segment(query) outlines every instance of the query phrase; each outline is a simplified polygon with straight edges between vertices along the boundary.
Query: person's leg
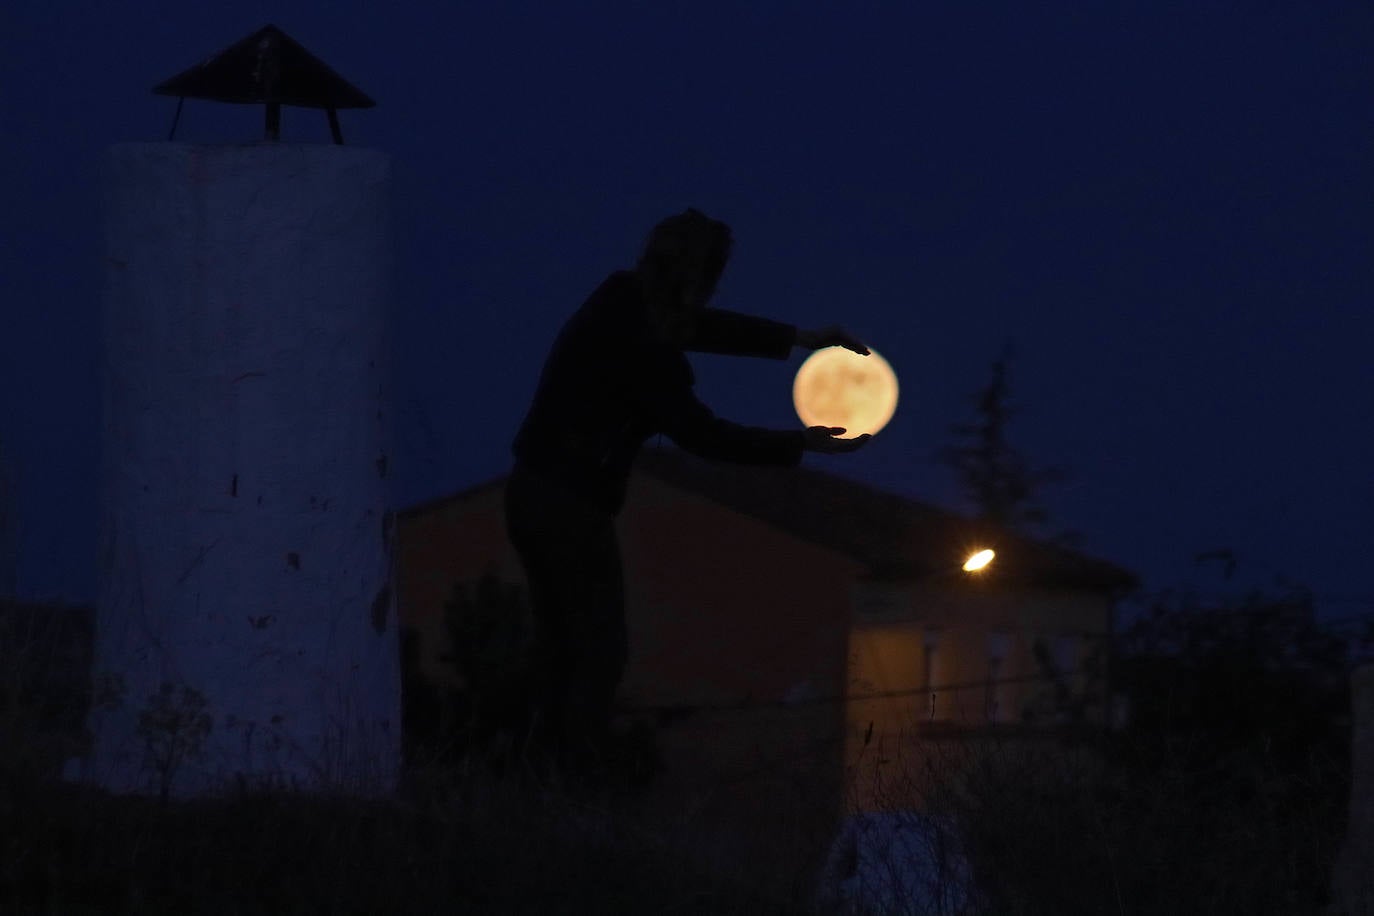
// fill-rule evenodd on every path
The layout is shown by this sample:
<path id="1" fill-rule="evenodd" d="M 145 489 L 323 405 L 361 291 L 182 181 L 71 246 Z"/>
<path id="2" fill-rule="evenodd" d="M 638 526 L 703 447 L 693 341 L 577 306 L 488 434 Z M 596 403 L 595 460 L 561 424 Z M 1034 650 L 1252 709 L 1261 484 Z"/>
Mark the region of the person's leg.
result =
<path id="1" fill-rule="evenodd" d="M 530 732 L 527 736 L 527 749 L 533 765 L 542 772 L 561 744 L 558 702 L 565 690 L 568 667 L 567 640 L 562 623 L 558 565 L 551 559 L 552 543 L 558 539 L 551 522 L 559 514 L 546 482 L 517 468 L 508 479 L 504 497 L 504 507 L 508 536 L 525 572 L 533 626 L 527 691 L 530 709 Z"/>
<path id="2" fill-rule="evenodd" d="M 613 711 L 615 695 L 624 672 L 628 651 L 624 612 L 623 579 L 620 554 L 612 520 L 608 516 L 598 524 L 588 526 L 576 550 L 567 557 L 566 580 L 570 584 L 566 594 L 569 648 L 567 680 L 561 708 L 563 728 L 584 758 L 594 759 L 604 751 Z"/>
<path id="3" fill-rule="evenodd" d="M 612 516 L 584 499 L 537 475 L 518 471 L 507 481 L 506 512 L 509 535 L 526 571 L 535 626 L 533 667 L 537 715 L 547 729 L 544 737 L 562 757 L 584 761 L 599 750 L 609 725 L 615 693 L 624 670 L 627 654 L 620 555 Z"/>

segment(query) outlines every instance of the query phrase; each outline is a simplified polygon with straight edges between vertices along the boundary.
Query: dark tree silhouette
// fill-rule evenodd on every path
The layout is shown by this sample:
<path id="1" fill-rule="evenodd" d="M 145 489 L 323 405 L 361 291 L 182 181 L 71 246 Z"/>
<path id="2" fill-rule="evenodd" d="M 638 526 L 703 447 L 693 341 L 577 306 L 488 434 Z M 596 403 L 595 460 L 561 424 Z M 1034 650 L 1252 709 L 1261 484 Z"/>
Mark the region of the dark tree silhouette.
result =
<path id="1" fill-rule="evenodd" d="M 981 519 L 1027 534 L 1044 534 L 1049 524 L 1049 514 L 1040 502 L 1040 493 L 1045 485 L 1061 482 L 1068 474 L 1059 467 L 1037 468 L 1008 440 L 1007 429 L 1010 421 L 1021 409 L 1012 402 L 1008 373 L 1013 354 L 1009 343 L 992 365 L 992 376 L 987 386 L 979 390 L 973 398 L 976 415 L 975 422 L 955 423 L 949 429 L 955 442 L 936 451 L 936 458 L 955 472 L 965 495 Z M 1077 540 L 1077 536 L 1068 532 L 1052 535 L 1053 539 L 1064 542 Z"/>
<path id="2" fill-rule="evenodd" d="M 445 749 L 444 744 L 443 692 L 423 673 L 421 661 L 422 636 L 414 627 L 403 627 L 399 630 L 401 661 L 403 733 L 403 758 L 407 764 L 414 764 L 429 758 L 439 759 Z"/>
<path id="3" fill-rule="evenodd" d="M 1199 835 L 1236 836 L 1223 826 L 1244 824 L 1245 835 L 1268 840 L 1255 848 L 1252 859 L 1299 900 L 1315 903 L 1326 900 L 1330 868 L 1343 837 L 1350 786 L 1350 671 L 1361 644 L 1342 637 L 1316 619 L 1312 593 L 1301 586 L 1280 586 L 1207 602 L 1188 592 L 1158 595 L 1145 614 L 1120 632 L 1113 664 L 1116 690 L 1128 701 L 1128 723 L 1112 742 L 1114 760 L 1146 785 L 1168 785 L 1194 814 L 1191 830 Z M 1285 912 L 1314 912 L 1309 907 L 1292 905 Z"/>
<path id="4" fill-rule="evenodd" d="M 1190 594 L 1166 594 L 1157 598 L 1148 611 L 1119 634 L 1115 663 L 1116 689 L 1126 696 L 1130 709 L 1130 733 L 1161 754 L 1182 755 L 1215 763 L 1261 753 L 1285 772 L 1304 765 L 1313 752 L 1333 761 L 1343 760 L 1348 739 L 1350 644 L 1317 622 L 1311 593 L 1299 586 L 1275 592 L 1253 591 L 1230 600 L 1207 603 Z"/>
<path id="5" fill-rule="evenodd" d="M 444 607 L 444 622 L 452 651 L 440 658 L 454 667 L 464 685 L 460 701 L 463 705 L 461 731 L 470 746 L 487 746 L 501 731 L 518 731 L 527 725 L 529 674 L 531 661 L 530 624 L 522 588 L 488 573 L 475 583 L 458 583 Z"/>

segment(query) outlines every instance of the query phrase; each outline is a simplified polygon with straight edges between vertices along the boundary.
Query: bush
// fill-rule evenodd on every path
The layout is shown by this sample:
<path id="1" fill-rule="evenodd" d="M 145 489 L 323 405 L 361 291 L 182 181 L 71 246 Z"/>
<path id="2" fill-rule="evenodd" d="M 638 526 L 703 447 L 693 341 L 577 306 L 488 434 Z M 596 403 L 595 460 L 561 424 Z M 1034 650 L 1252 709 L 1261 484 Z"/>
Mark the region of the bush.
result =
<path id="1" fill-rule="evenodd" d="M 1350 783 L 1349 667 L 1343 642 L 1316 625 L 1308 596 L 1298 591 L 1274 596 L 1253 595 L 1225 607 L 1201 608 L 1188 601 L 1160 605 L 1123 633 L 1111 664 L 1116 686 L 1129 700 L 1130 723 L 1119 731 L 1088 733 L 1088 741 L 988 737 L 948 744 L 918 740 L 882 793 L 894 811 L 918 798 L 923 809 L 948 823 L 971 866 L 978 911 L 1004 916 L 1122 913 L 1137 914 L 1237 913 L 1294 916 L 1326 910 L 1331 873 L 1342 841 Z"/>
<path id="2" fill-rule="evenodd" d="M 0 776 L 51 777 L 59 774 L 65 759 L 84 752 L 89 743 L 84 721 L 90 704 L 90 674 L 94 612 L 89 608 L 31 604 L 0 598 Z"/>

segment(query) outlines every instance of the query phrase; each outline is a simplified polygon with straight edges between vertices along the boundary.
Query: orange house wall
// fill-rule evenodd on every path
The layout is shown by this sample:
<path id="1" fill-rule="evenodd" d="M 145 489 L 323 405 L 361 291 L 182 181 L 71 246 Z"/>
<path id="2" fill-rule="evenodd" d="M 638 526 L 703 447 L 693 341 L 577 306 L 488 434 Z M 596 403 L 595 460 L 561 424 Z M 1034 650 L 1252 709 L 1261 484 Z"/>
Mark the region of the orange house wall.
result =
<path id="1" fill-rule="evenodd" d="M 938 683 L 977 681 L 987 676 L 987 635 L 1004 631 L 1012 636 L 1004 675 L 1013 678 L 1036 672 L 1027 636 L 1066 633 L 1106 636 L 1113 607 L 1107 598 L 1074 592 L 1041 592 L 997 588 L 996 580 L 902 587 L 903 619 L 850 625 L 855 583 L 864 571 L 859 564 L 645 474 L 635 474 L 618 525 L 624 564 L 630 657 L 619 700 L 629 707 L 778 702 L 789 696 L 831 697 L 919 687 L 925 628 L 942 628 Z M 798 796 L 837 800 L 847 769 L 863 754 L 862 737 L 869 721 L 888 750 L 898 731 L 926 711 L 927 698 L 912 696 L 876 700 L 699 712 L 661 727 L 659 735 L 668 767 L 662 794 L 758 821 L 795 808 Z M 400 618 L 422 634 L 421 668 L 430 679 L 453 684 L 454 675 L 438 656 L 448 651 L 441 610 L 454 585 L 492 572 L 505 581 L 523 584 L 525 578 L 506 536 L 502 509 L 503 485 L 498 482 L 418 511 L 402 513 L 398 521 Z M 973 724 L 983 723 L 984 689 L 940 697 L 941 717 Z M 1001 698 L 1011 716 L 1033 687 L 1014 685 Z"/>
<path id="2" fill-rule="evenodd" d="M 779 701 L 790 693 L 834 696 L 843 691 L 850 585 L 861 570 L 857 563 L 650 477 L 634 479 L 620 526 L 625 559 L 632 656 L 625 683 L 625 694 L 646 703 L 683 702 Z"/>
<path id="3" fill-rule="evenodd" d="M 743 700 L 780 700 L 792 689 L 832 695 L 843 687 L 850 583 L 860 570 L 855 563 L 645 475 L 635 475 L 618 526 L 625 571 L 626 610 L 632 653 L 621 692 L 626 699 L 648 704 L 720 703 Z M 449 650 L 442 629 L 442 607 L 456 585 L 492 572 L 507 582 L 524 583 L 524 575 L 507 537 L 502 508 L 503 485 L 498 483 L 465 496 L 401 516 L 398 525 L 398 588 L 401 622 L 423 634 L 422 668 L 431 679 L 453 680 L 438 657 Z"/>
<path id="4" fill-rule="evenodd" d="M 1080 649 L 1068 682 L 1075 693 L 1089 686 L 1082 667 L 1087 653 L 1109 635 L 1114 605 L 1109 597 L 1078 591 L 1000 587 L 990 573 L 987 578 L 932 587 L 905 587 L 896 602 L 905 612 L 880 621 L 856 621 L 851 636 L 852 689 L 855 696 L 888 692 L 898 695 L 856 700 L 848 704 L 846 763 L 856 767 L 854 794 L 866 808 L 880 798 L 889 802 L 891 786 L 904 783 L 903 769 L 917 767 L 923 758 L 921 724 L 931 720 L 931 695 L 926 693 L 925 648 L 928 631 L 938 630 L 936 669 L 928 680 L 935 690 L 934 721 L 978 730 L 988 727 L 987 708 L 988 645 L 991 634 L 1005 634 L 1008 646 L 999 679 L 1006 679 L 997 694 L 1001 710 L 998 725 L 1017 726 L 1023 706 L 1049 697 L 1049 684 L 1036 678 L 1042 673 L 1032 652 L 1036 637 L 1074 636 Z M 879 769 L 886 773 L 884 791 L 874 789 Z"/>
<path id="5" fill-rule="evenodd" d="M 490 571 L 506 582 L 525 583 L 507 539 L 503 511 L 504 485 L 497 483 L 473 491 L 468 495 L 438 503 L 418 512 L 401 512 L 397 521 L 398 615 L 403 627 L 413 628 L 420 636 L 420 668 L 425 677 L 438 684 L 454 686 L 458 681 L 451 667 L 440 659 L 450 649 L 443 625 L 443 607 L 456 584 L 474 582 Z"/>
<path id="6" fill-rule="evenodd" d="M 850 588 L 861 567 L 852 561 L 645 475 L 634 479 L 622 520 L 622 542 L 626 559 L 631 658 L 622 694 L 627 705 L 694 703 L 709 705 L 749 704 L 748 708 L 700 711 L 659 730 L 668 769 L 662 781 L 663 797 L 687 800 L 693 809 L 730 823 L 737 835 L 753 838 L 760 848 L 776 848 L 779 843 L 807 843 L 829 835 L 842 802 L 845 715 L 842 702 L 804 702 L 842 696 L 846 679 Z"/>
<path id="7" fill-rule="evenodd" d="M 636 474 L 617 524 L 624 564 L 630 655 L 619 701 L 627 707 L 775 703 L 789 696 L 838 697 L 846 687 L 850 590 L 860 565 L 647 475 Z M 844 704 L 831 702 L 740 710 L 701 711 L 660 726 L 659 738 L 667 767 L 659 794 L 666 799 L 689 800 L 695 811 L 756 823 L 778 823 L 779 812 L 795 812 L 799 796 L 818 800 L 816 829 L 824 833 L 838 808 L 843 772 Z M 401 516 L 398 523 L 400 619 L 421 634 L 421 668 L 429 679 L 452 684 L 456 678 L 439 657 L 448 651 L 441 611 L 455 584 L 493 573 L 509 583 L 525 581 L 507 537 L 502 510 L 503 486 L 499 483 Z M 806 824 L 792 823 L 788 830 L 805 835 Z"/>
<path id="8" fill-rule="evenodd" d="M 1046 638 L 1052 650 L 1055 637 L 1074 637 L 1078 649 L 1069 682 L 1072 687 L 1085 687 L 1084 664 L 1093 647 L 1102 645 L 1110 633 L 1113 605 L 1109 597 L 1076 591 L 1001 588 L 990 582 L 964 587 L 907 589 L 903 600 L 907 609 L 901 617 L 875 622 L 857 621 L 851 634 L 853 669 L 851 684 L 856 693 L 903 691 L 911 695 L 882 701 L 889 713 L 881 718 L 887 722 L 930 718 L 930 696 L 913 693 L 927 682 L 924 651 L 928 632 L 938 630 L 936 669 L 929 678 L 931 686 L 947 688 L 936 691 L 935 718 L 974 727 L 987 724 L 986 712 L 989 640 L 994 633 L 1006 636 L 1007 650 L 998 679 L 1007 681 L 1000 690 L 1001 722 L 1018 722 L 1021 708 L 1045 688 L 1045 682 L 1033 680 L 1042 674 L 1032 649 L 1036 638 Z M 878 708 L 859 704 L 855 710 Z M 952 685 L 973 685 L 950 691 Z"/>
<path id="9" fill-rule="evenodd" d="M 1077 650 L 1068 684 L 1079 691 L 1087 685 L 1082 666 L 1092 647 L 1105 641 L 1111 629 L 1113 602 L 1105 595 L 1073 590 L 999 587 L 992 569 L 987 579 L 967 588 L 924 589 L 913 592 L 913 614 L 925 626 L 943 629 L 944 635 L 939 648 L 945 670 L 936 681 L 965 683 L 986 681 L 988 674 L 988 640 L 995 633 L 1008 636 L 1009 648 L 1000 676 L 1010 681 L 1001 689 L 1002 723 L 1018 722 L 1022 708 L 1049 688 L 1048 681 L 1030 680 L 1043 674 L 1034 656 L 1033 646 L 1036 638 L 1046 637 L 1052 650 L 1055 637 L 1070 636 L 1076 640 Z M 953 692 L 946 707 L 937 695 L 937 711 L 942 718 L 974 726 L 987 724 L 986 710 L 987 690 L 981 685 Z"/>

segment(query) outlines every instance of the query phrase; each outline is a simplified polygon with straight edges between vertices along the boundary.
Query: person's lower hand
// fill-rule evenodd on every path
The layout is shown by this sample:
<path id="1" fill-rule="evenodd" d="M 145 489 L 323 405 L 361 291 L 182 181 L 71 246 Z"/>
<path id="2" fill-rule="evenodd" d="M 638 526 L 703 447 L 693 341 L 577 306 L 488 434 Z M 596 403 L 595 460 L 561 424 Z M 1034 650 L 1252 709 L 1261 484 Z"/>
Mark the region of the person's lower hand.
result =
<path id="1" fill-rule="evenodd" d="M 830 454 L 853 452 L 865 445 L 872 437 L 868 432 L 853 438 L 847 439 L 837 438 L 847 430 L 842 427 L 812 426 L 804 429 L 804 447 L 808 451 Z"/>

